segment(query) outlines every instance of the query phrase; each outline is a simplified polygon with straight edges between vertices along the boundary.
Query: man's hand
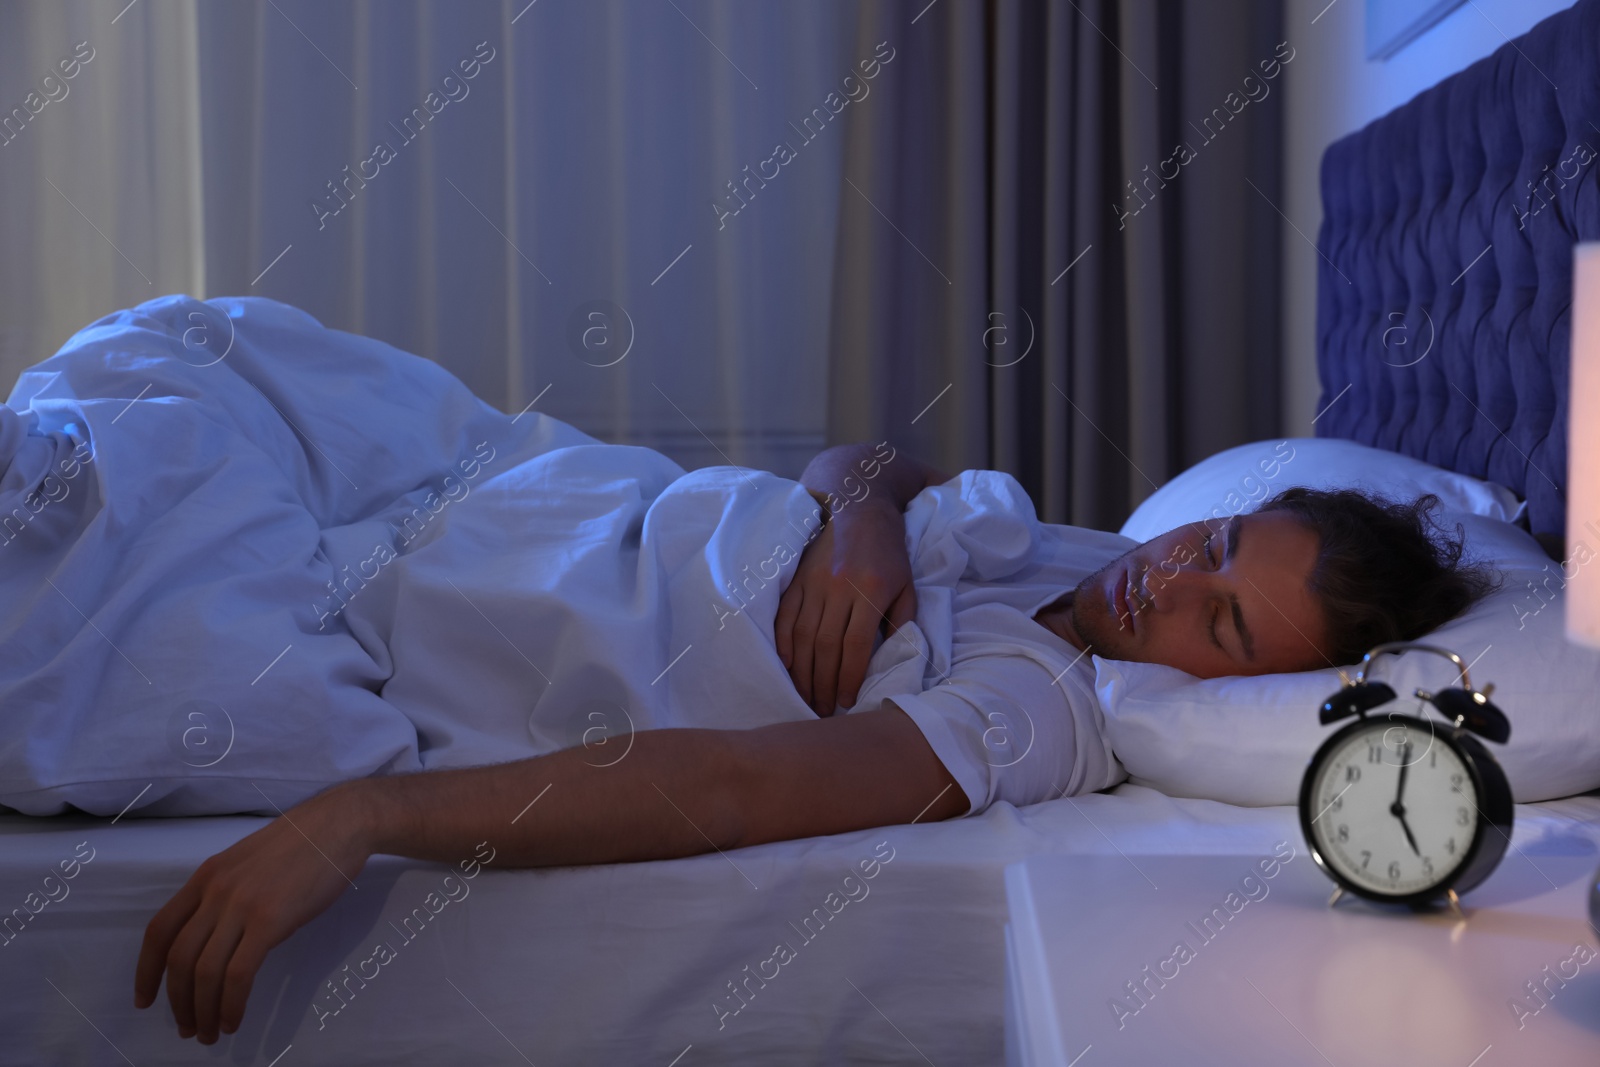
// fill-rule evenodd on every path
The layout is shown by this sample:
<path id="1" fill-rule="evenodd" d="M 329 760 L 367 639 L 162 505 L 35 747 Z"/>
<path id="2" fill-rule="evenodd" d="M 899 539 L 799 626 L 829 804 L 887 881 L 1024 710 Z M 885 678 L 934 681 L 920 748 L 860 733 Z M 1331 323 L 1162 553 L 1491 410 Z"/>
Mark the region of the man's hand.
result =
<path id="1" fill-rule="evenodd" d="M 905 539 L 905 520 L 899 508 L 864 502 L 845 509 L 831 519 L 802 554 L 795 575 L 781 597 L 775 623 L 776 648 L 799 693 L 819 716 L 831 716 L 837 705 L 852 706 L 865 676 L 877 633 L 886 619 L 889 634 L 916 617 L 916 597 Z"/>
<path id="2" fill-rule="evenodd" d="M 154 1002 L 165 970 L 168 996 L 181 1038 L 195 1036 L 208 1045 L 239 1027 L 253 980 L 268 951 L 327 908 L 352 884 L 370 856 L 363 823 L 339 786 L 301 804 L 228 849 L 207 859 L 147 926 L 136 970 L 135 1006 L 142 1009 Z"/>

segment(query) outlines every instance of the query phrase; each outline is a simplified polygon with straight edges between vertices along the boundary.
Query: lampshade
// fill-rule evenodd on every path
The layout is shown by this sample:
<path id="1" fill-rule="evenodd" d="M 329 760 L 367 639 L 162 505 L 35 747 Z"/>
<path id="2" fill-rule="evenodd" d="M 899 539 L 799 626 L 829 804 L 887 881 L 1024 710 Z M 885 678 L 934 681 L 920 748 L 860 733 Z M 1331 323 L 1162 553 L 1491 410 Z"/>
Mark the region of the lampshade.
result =
<path id="1" fill-rule="evenodd" d="M 1569 381 L 1569 437 L 1566 548 L 1570 558 L 1563 567 L 1566 574 L 1566 629 L 1568 640 L 1600 649 L 1600 242 L 1583 242 L 1574 246 L 1571 359 Z"/>

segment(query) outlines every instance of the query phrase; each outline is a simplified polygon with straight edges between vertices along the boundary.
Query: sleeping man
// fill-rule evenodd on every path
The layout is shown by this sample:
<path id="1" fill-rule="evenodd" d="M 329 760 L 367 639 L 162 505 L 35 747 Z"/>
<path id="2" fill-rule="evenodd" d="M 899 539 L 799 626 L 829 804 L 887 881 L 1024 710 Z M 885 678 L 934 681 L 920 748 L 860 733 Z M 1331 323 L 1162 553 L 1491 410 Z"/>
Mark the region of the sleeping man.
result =
<path id="1" fill-rule="evenodd" d="M 265 954 L 335 901 L 376 853 L 455 863 L 487 844 L 498 866 L 535 867 L 663 859 L 894 824 L 948 819 L 1110 788 L 1124 779 L 1095 695 L 1097 660 L 1145 660 L 1203 677 L 1303 670 L 1353 662 L 1373 643 L 1422 635 L 1464 609 L 1484 584 L 1418 504 L 1380 505 L 1354 494 L 1288 490 L 1248 514 L 1183 526 L 1140 545 L 1112 533 L 1040 522 L 1024 488 L 1002 471 L 937 472 L 888 444 L 839 447 L 820 454 L 797 481 L 730 465 L 686 470 L 654 449 L 604 443 L 545 413 L 496 411 L 435 362 L 321 324 L 301 310 L 264 298 L 173 295 L 107 315 L 20 377 L 0 411 L 0 687 L 11 743 L 0 745 L 0 805 L 31 815 L 78 811 L 119 818 L 264 812 L 280 816 L 204 863 L 148 924 L 135 975 L 136 1003 L 150 1006 L 163 980 L 181 1034 L 209 1043 L 237 1028 Z"/>
<path id="2" fill-rule="evenodd" d="M 953 479 L 899 452 L 890 458 L 866 445 L 831 448 L 812 461 L 801 482 L 832 511 L 767 595 L 765 614 L 731 601 L 717 608 L 720 630 L 759 618 L 789 684 L 761 702 L 801 701 L 799 713 L 768 723 L 756 703 L 762 691 L 729 678 L 720 698 L 727 723 L 747 712 L 749 727 L 649 729 L 630 734 L 622 757 L 599 759 L 587 744 L 509 762 L 357 778 L 326 789 L 204 863 L 147 926 L 135 980 L 136 1005 L 153 1004 L 163 977 L 180 1034 L 208 1044 L 239 1027 L 254 977 L 271 949 L 334 902 L 376 852 L 452 863 L 490 841 L 500 866 L 533 867 L 667 859 L 791 839 L 969 815 L 1001 798 L 1019 804 L 1116 785 L 1122 770 L 1093 727 L 1092 656 L 1161 663 L 1201 677 L 1296 671 L 1351 663 L 1377 642 L 1416 638 L 1462 612 L 1486 587 L 1486 580 L 1429 521 L 1430 499 L 1390 505 L 1347 491 L 1286 490 L 1246 515 L 1183 526 L 1137 546 L 1115 535 L 1037 523 L 1017 483 L 996 472 L 968 471 Z M 379 592 L 350 602 L 350 612 L 404 617 L 407 602 Z M 415 655 L 450 633 L 424 630 Z M 425 549 L 409 582 L 426 586 Z M 753 655 L 749 677 L 767 676 Z"/>

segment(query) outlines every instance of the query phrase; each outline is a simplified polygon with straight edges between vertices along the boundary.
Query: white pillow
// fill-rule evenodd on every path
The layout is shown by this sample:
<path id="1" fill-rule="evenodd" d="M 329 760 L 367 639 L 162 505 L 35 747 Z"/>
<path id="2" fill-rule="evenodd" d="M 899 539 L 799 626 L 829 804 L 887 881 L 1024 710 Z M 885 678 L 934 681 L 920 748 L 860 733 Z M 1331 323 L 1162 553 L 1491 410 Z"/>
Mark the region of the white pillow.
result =
<path id="1" fill-rule="evenodd" d="M 1438 516 L 1448 527 L 1459 521 L 1466 533 L 1469 556 L 1495 565 L 1503 575 L 1502 587 L 1423 640 L 1454 651 L 1468 663 L 1473 686 L 1496 685 L 1491 698 L 1513 726 L 1508 745 L 1485 744 L 1505 770 L 1517 803 L 1574 795 L 1600 786 L 1600 652 L 1568 644 L 1564 636 L 1564 587 L 1575 566 L 1595 556 L 1588 546 L 1572 546 L 1573 562 L 1565 566 L 1549 559 L 1527 532 L 1497 519 L 1460 513 Z M 1113 751 L 1135 781 L 1176 797 L 1206 798 L 1242 805 L 1295 804 L 1306 763 L 1319 745 L 1337 726 L 1320 726 L 1316 711 L 1341 684 L 1336 670 L 1202 680 L 1162 665 L 1095 659 L 1097 690 Z M 1389 683 L 1400 695 L 1457 683 L 1452 666 L 1440 656 L 1414 652 L 1378 659 L 1369 677 Z M 1445 721 L 1429 708 L 1417 716 L 1443 726 Z"/>
<path id="2" fill-rule="evenodd" d="M 1183 524 L 1211 517 L 1224 518 L 1247 511 L 1284 488 L 1297 485 L 1315 488 L 1348 487 L 1373 490 L 1396 499 L 1412 499 L 1428 491 L 1439 496 L 1442 508 L 1516 522 L 1526 505 L 1509 488 L 1439 468 L 1420 460 L 1339 438 L 1294 438 L 1241 445 L 1216 454 L 1170 480 L 1138 506 L 1118 532 L 1141 543 Z"/>

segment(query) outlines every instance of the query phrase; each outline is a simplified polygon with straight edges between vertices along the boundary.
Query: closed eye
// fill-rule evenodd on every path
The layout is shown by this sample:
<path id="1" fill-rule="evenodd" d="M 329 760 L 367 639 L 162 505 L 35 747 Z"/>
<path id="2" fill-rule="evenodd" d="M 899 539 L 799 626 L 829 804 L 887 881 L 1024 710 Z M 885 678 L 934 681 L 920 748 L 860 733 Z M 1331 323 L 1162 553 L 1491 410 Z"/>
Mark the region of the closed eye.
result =
<path id="1" fill-rule="evenodd" d="M 1203 542 L 1203 551 L 1208 563 L 1213 570 L 1220 569 L 1221 561 L 1217 559 L 1213 546 L 1217 536 L 1216 531 L 1210 531 Z M 1227 654 L 1227 649 L 1221 644 L 1217 629 L 1221 614 L 1220 605 L 1212 614 L 1208 627 L 1210 640 L 1220 650 Z"/>

